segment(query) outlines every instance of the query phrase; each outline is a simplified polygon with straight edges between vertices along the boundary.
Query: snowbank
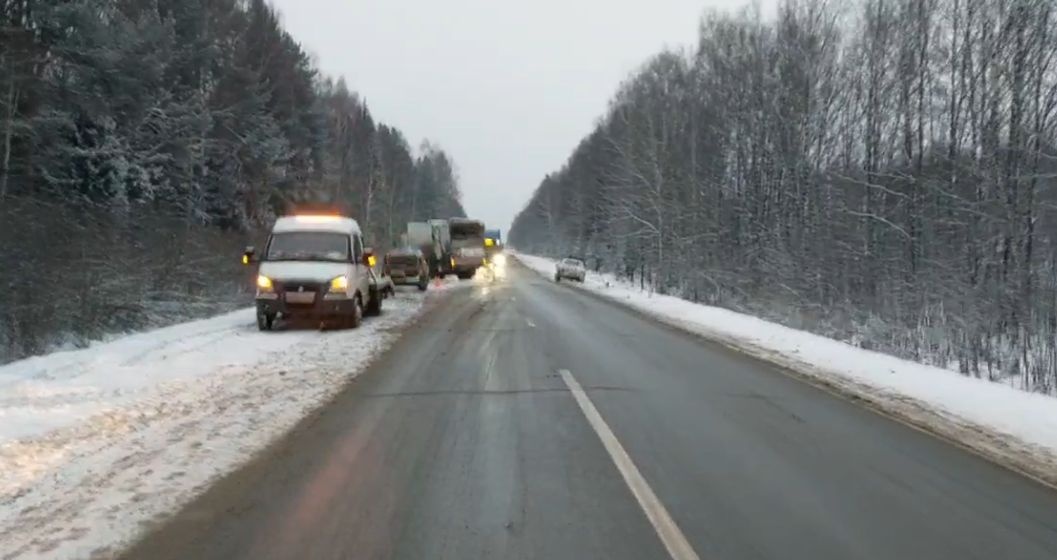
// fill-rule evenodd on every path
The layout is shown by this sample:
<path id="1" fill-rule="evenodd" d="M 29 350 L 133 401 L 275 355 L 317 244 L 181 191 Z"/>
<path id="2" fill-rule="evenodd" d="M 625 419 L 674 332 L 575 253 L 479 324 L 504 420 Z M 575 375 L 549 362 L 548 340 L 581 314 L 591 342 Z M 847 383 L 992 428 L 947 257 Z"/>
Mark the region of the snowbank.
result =
<path id="1" fill-rule="evenodd" d="M 720 308 L 696 304 L 674 297 L 647 293 L 612 276 L 589 273 L 584 285 L 573 285 L 622 303 L 663 321 L 788 368 L 821 384 L 860 399 L 895 416 L 958 442 L 1024 473 L 1052 484 L 1057 483 L 1057 400 L 1043 395 L 1023 392 L 1001 384 L 963 376 L 956 372 L 926 365 L 863 349 L 835 340 L 765 321 L 755 317 Z M 553 277 L 555 260 L 516 253 L 517 260 L 546 277 Z"/>
<path id="2" fill-rule="evenodd" d="M 313 328 L 291 328 L 271 333 L 258 333 L 252 309 L 121 338 L 84 349 L 31 358 L 0 367 L 0 541 L 4 558 L 68 558 L 110 553 L 151 522 L 187 502 L 218 476 L 238 466 L 340 390 L 398 337 L 400 329 L 415 320 L 427 304 L 454 287 L 447 282 L 422 295 L 415 290 L 403 290 L 385 303 L 383 316 L 366 320 L 360 329 L 321 332 Z"/>

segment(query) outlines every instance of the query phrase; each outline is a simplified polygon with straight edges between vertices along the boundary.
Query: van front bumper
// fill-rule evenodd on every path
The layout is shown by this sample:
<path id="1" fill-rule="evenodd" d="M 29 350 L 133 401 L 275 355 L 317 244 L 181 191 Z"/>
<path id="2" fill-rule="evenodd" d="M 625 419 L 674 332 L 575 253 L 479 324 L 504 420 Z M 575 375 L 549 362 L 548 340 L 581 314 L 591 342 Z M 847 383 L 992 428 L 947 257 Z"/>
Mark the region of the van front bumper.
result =
<path id="1" fill-rule="evenodd" d="M 273 297 L 257 297 L 256 302 L 257 311 L 268 315 L 281 314 L 285 316 L 318 316 L 351 315 L 355 310 L 355 302 L 352 298 L 336 299 L 326 299 L 320 292 L 311 303 L 288 303 L 282 295 L 277 294 Z"/>

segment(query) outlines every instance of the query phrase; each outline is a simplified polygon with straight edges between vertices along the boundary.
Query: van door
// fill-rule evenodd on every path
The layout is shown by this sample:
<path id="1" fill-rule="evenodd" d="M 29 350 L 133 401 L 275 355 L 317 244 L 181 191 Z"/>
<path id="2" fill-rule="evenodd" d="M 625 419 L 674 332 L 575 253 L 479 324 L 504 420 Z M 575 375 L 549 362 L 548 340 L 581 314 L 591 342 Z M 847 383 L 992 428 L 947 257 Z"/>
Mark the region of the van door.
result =
<path id="1" fill-rule="evenodd" d="M 358 280 L 363 283 L 359 286 L 364 293 L 364 297 L 370 297 L 372 288 L 377 285 L 377 281 L 375 271 L 370 267 L 364 263 L 364 239 L 359 235 L 354 235 L 354 251 L 358 275 Z"/>

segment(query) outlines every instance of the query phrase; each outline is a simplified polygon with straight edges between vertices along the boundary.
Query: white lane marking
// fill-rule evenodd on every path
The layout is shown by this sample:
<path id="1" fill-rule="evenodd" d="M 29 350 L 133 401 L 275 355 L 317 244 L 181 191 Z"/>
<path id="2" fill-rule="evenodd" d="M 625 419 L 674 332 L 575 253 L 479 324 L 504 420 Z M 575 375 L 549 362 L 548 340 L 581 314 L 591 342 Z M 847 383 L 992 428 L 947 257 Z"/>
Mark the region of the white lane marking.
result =
<path id="1" fill-rule="evenodd" d="M 672 560 L 700 560 L 684 535 L 642 475 L 583 389 L 569 370 L 562 369 L 559 372 L 591 426 L 600 438 L 604 446 L 666 548 Z"/>
<path id="2" fill-rule="evenodd" d="M 529 327 L 534 328 L 536 327 L 535 323 L 534 323 L 529 319 L 526 318 L 526 322 Z"/>

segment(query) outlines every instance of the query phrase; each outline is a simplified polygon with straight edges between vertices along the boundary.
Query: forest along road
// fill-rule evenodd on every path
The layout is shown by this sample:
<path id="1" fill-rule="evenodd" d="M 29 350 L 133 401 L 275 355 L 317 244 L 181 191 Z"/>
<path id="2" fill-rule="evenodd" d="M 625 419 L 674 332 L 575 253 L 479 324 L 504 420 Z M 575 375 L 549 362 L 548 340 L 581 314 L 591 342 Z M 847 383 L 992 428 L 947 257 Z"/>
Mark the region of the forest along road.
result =
<path id="1" fill-rule="evenodd" d="M 1057 557 L 1057 493 L 953 446 L 791 378 L 764 363 L 734 353 L 513 265 L 506 281 L 457 292 L 433 310 L 336 400 L 246 467 L 228 476 L 129 550 L 126 557 L 155 559 L 378 558 L 429 559 L 524 558 L 878 559 L 909 558 L 1052 559 Z"/>

